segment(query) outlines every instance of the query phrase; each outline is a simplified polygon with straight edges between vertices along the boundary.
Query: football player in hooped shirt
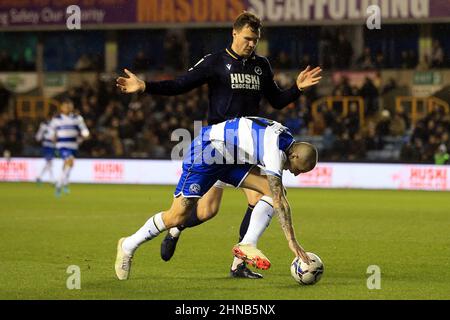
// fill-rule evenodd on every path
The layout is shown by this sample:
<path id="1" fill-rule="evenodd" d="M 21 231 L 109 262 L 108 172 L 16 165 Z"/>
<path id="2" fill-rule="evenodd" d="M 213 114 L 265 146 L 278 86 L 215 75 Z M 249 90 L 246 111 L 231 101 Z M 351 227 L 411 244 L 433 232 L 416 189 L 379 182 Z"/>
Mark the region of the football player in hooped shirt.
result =
<path id="1" fill-rule="evenodd" d="M 185 74 L 173 80 L 154 82 L 145 82 L 129 71 L 125 69 L 126 77 L 118 77 L 117 85 L 123 93 L 144 92 L 157 95 L 180 95 L 207 83 L 209 91 L 208 125 L 213 125 L 229 119 L 246 116 L 257 116 L 259 112 L 260 102 L 264 96 L 274 108 L 281 109 L 298 99 L 303 90 L 319 83 L 321 70 L 319 67 L 312 69 L 308 67 L 299 74 L 294 85 L 286 90 L 281 90 L 273 79 L 274 75 L 270 64 L 266 58 L 255 54 L 255 50 L 260 38 L 260 30 L 262 26 L 259 17 L 245 11 L 235 21 L 232 32 L 233 40 L 231 46 L 217 53 L 207 55 Z M 180 226 L 171 228 L 161 244 L 161 256 L 166 262 L 172 257 L 181 232 L 184 228 L 198 225 L 217 213 L 223 192 L 223 184 L 219 180 L 199 202 L 194 207 L 188 219 Z M 262 196 L 260 193 L 244 188 L 249 205 L 240 228 L 240 240 L 245 236 L 249 225 L 253 225 L 252 219 L 263 219 L 252 215 L 253 208 Z M 248 269 L 242 259 L 235 258 L 232 264 L 230 275 L 233 277 L 260 278 L 263 276 Z"/>
<path id="2" fill-rule="evenodd" d="M 295 175 L 311 171 L 316 166 L 318 157 L 316 148 L 310 144 L 302 142 L 296 142 L 287 128 L 276 122 L 259 117 L 243 117 L 227 121 L 203 128 L 201 134 L 192 142 L 191 147 L 183 163 L 183 171 L 174 193 L 174 198 L 170 209 L 155 214 L 138 230 L 130 236 L 122 238 L 118 241 L 115 267 L 116 275 L 119 280 L 128 280 L 130 273 L 132 259 L 137 249 L 144 243 L 153 239 L 166 230 L 184 223 L 191 211 L 212 186 L 219 180 L 237 187 L 245 188 L 259 192 L 262 196 L 255 206 L 253 214 L 259 217 L 277 215 L 289 246 L 294 254 L 308 264 L 312 261 L 297 241 L 292 222 L 291 212 L 282 183 L 283 170 L 288 170 Z M 253 222 L 243 240 L 232 249 L 235 256 L 262 269 L 269 269 L 270 261 L 257 247 L 257 242 L 267 225 L 258 221 Z M 265 168 L 263 173 L 258 166 Z"/>

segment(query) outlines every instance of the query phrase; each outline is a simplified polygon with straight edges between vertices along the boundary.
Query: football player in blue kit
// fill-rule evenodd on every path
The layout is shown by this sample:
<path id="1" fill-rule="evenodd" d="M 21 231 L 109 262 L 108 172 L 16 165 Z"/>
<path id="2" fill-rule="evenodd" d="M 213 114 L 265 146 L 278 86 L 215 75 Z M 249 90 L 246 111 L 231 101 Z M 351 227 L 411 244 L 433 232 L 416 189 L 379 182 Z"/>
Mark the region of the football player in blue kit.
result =
<path id="1" fill-rule="evenodd" d="M 231 185 L 256 191 L 262 195 L 252 212 L 258 217 L 277 215 L 289 246 L 295 256 L 309 264 L 311 260 L 298 242 L 293 227 L 291 212 L 282 182 L 283 170 L 288 170 L 296 176 L 310 171 L 316 166 L 318 158 L 317 149 L 309 143 L 296 142 L 288 129 L 277 122 L 257 117 L 241 117 L 202 128 L 201 134 L 192 142 L 188 155 L 183 161 L 182 174 L 174 193 L 174 198 L 170 209 L 155 214 L 138 230 L 130 236 L 119 239 L 115 265 L 116 276 L 121 280 L 127 280 L 130 274 L 132 259 L 137 249 L 144 243 L 153 239 L 166 230 L 185 223 L 191 212 L 218 180 Z M 264 222 L 252 225 L 243 239 L 232 250 L 236 257 L 261 269 L 268 269 L 271 264 L 269 260 L 257 247 L 257 241 L 268 225 Z"/>
<path id="2" fill-rule="evenodd" d="M 233 40 L 230 46 L 219 52 L 207 55 L 185 74 L 180 76 L 173 80 L 144 82 L 126 68 L 125 72 L 128 77 L 119 77 L 116 84 L 123 93 L 145 92 L 149 94 L 170 96 L 183 94 L 206 84 L 209 90 L 208 124 L 213 125 L 229 119 L 246 116 L 258 116 L 260 112 L 260 101 L 264 96 L 274 108 L 281 109 L 299 98 L 302 91 L 307 88 L 318 84 L 321 79 L 321 67 L 313 68 L 308 67 L 299 74 L 294 85 L 286 90 L 281 90 L 274 80 L 274 74 L 267 58 L 254 54 L 260 37 L 261 23 L 259 18 L 252 13 L 244 12 L 235 21 L 232 32 Z M 222 196 L 224 183 L 219 181 L 193 206 L 188 218 L 182 225 L 175 226 L 169 230 L 161 245 L 161 258 L 167 262 L 173 255 L 182 230 L 188 227 L 193 227 L 202 223 L 217 213 Z M 240 241 L 244 238 L 253 219 L 260 219 L 251 213 L 263 195 L 252 189 L 243 188 L 248 200 L 248 208 L 240 228 Z M 261 274 L 250 271 L 242 259 L 235 257 L 229 274 L 233 277 L 254 278 L 262 278 Z"/>

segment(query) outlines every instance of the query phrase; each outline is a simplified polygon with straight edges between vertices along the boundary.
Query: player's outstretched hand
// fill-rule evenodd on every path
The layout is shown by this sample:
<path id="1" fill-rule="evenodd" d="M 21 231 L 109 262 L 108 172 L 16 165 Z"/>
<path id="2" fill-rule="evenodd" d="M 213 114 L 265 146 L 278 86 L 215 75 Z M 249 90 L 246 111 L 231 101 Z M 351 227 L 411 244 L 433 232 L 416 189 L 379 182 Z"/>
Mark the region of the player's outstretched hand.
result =
<path id="1" fill-rule="evenodd" d="M 289 246 L 296 256 L 301 258 L 302 261 L 309 265 L 312 262 L 310 258 L 305 251 L 298 243 L 296 240 L 293 240 L 289 241 Z"/>
<path id="2" fill-rule="evenodd" d="M 128 78 L 122 77 L 117 78 L 116 81 L 116 86 L 124 93 L 130 93 L 141 92 L 145 90 L 145 82 L 140 79 L 134 74 L 125 68 L 124 71 L 128 76 Z"/>
<path id="3" fill-rule="evenodd" d="M 302 90 L 311 86 L 318 84 L 322 78 L 320 74 L 322 70 L 319 66 L 311 70 L 310 66 L 307 67 L 307 68 L 300 73 L 298 77 L 296 82 L 299 89 Z"/>

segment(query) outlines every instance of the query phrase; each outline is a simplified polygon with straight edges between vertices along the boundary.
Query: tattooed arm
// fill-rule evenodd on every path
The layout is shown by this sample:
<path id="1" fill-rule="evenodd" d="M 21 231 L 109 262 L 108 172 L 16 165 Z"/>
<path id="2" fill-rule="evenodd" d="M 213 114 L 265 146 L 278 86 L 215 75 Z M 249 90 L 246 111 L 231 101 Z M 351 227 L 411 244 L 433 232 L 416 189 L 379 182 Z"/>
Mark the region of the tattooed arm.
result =
<path id="1" fill-rule="evenodd" d="M 275 214 L 277 214 L 279 220 L 287 240 L 288 240 L 289 246 L 296 256 L 299 256 L 304 262 L 309 263 L 310 259 L 306 253 L 297 241 L 292 223 L 291 213 L 290 206 L 285 195 L 285 190 L 282 183 L 281 178 L 272 175 L 268 175 L 267 177 L 272 194 L 273 201 Z"/>

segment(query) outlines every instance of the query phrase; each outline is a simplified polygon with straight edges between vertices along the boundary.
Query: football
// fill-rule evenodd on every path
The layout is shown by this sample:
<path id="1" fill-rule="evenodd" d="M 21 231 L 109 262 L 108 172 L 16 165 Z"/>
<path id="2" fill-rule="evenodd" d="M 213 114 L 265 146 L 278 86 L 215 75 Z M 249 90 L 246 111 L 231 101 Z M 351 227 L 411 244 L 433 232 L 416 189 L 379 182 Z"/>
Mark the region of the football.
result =
<path id="1" fill-rule="evenodd" d="M 310 257 L 312 261 L 309 265 L 305 263 L 298 257 L 293 260 L 291 264 L 291 275 L 299 284 L 304 285 L 312 285 L 318 282 L 321 278 L 324 271 L 324 267 L 320 257 L 313 253 L 307 252 L 308 256 Z"/>

